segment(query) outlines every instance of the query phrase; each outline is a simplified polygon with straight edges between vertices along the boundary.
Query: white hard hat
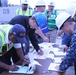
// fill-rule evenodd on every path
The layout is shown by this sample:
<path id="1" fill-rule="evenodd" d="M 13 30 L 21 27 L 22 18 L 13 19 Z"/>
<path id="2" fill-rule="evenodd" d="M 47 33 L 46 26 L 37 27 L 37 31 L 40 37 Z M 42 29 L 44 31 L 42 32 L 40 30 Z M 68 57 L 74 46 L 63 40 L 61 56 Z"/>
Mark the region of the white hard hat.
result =
<path id="1" fill-rule="evenodd" d="M 60 13 L 56 18 L 56 25 L 58 28 L 59 30 L 62 25 L 71 15 L 66 12 L 62 12 L 64 13 Z"/>
<path id="2" fill-rule="evenodd" d="M 21 4 L 28 4 L 28 1 L 26 0 L 22 0 Z"/>
<path id="3" fill-rule="evenodd" d="M 71 15 L 73 17 L 75 13 L 76 9 L 76 3 L 70 3 L 66 6 L 65 11 Z"/>
<path id="4" fill-rule="evenodd" d="M 51 1 L 47 4 L 50 6 L 55 6 L 55 5 L 54 1 Z"/>
<path id="5" fill-rule="evenodd" d="M 45 6 L 45 4 L 46 6 L 45 1 L 41 0 L 38 0 L 37 4 L 36 2 L 36 6 Z"/>

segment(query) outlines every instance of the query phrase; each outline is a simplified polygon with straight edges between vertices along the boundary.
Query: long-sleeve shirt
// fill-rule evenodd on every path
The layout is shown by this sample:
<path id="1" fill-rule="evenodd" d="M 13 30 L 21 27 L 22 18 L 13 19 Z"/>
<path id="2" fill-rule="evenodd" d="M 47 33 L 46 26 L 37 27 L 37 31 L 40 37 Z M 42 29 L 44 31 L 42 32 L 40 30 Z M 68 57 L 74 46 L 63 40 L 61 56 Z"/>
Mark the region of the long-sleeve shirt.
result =
<path id="1" fill-rule="evenodd" d="M 38 42 L 35 36 L 36 34 L 35 33 L 35 29 L 30 28 L 29 22 L 29 18 L 27 16 L 19 15 L 20 16 L 16 16 L 13 18 L 12 19 L 9 23 L 10 24 L 14 25 L 15 24 L 19 24 L 23 25 L 26 29 L 26 34 L 29 38 L 32 44 L 36 50 L 37 51 L 41 48 L 38 46 Z"/>
<path id="2" fill-rule="evenodd" d="M 67 69 L 71 66 L 72 66 L 75 61 L 76 63 L 76 24 L 73 32 L 71 41 L 70 46 L 65 57 L 64 58 L 64 59 L 61 63 L 59 67 L 61 71 L 65 71 Z"/>

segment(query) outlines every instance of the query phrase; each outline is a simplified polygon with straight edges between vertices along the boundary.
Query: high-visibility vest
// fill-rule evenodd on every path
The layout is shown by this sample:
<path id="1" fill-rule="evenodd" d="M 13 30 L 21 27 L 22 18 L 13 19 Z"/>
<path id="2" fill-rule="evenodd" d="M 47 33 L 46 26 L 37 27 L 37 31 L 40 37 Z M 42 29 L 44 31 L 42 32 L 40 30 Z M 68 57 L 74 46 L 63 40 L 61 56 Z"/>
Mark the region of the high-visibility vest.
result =
<path id="1" fill-rule="evenodd" d="M 9 27 L 8 23 L 7 25 L 0 25 L 0 56 L 2 56 L 2 50 L 3 46 L 6 46 L 7 47 L 7 51 L 8 49 L 9 51 L 7 43 L 6 45 L 5 45 L 4 41 L 5 43 L 5 38 L 7 31 Z"/>
<path id="2" fill-rule="evenodd" d="M 32 16 L 32 10 L 28 8 L 25 12 L 25 14 L 23 14 L 22 8 L 20 8 L 16 10 L 16 16 L 20 15 L 31 16 Z"/>
<path id="3" fill-rule="evenodd" d="M 47 19 L 48 23 L 48 29 L 51 30 L 55 29 L 56 27 L 56 22 L 57 10 L 55 10 L 49 15 L 51 16 Z M 47 9 L 44 13 L 47 17 L 48 11 L 48 10 Z"/>

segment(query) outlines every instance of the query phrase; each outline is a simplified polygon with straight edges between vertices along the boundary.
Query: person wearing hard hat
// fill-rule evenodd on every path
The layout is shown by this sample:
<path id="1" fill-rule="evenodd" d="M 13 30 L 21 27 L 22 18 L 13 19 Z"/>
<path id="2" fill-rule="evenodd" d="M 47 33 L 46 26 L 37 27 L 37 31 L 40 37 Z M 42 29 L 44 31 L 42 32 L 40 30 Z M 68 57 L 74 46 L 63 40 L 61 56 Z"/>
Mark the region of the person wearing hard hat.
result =
<path id="1" fill-rule="evenodd" d="M 46 25 L 46 17 L 42 13 L 38 13 L 29 18 L 29 17 L 26 16 L 22 16 L 22 15 L 16 16 L 10 20 L 9 24 L 15 25 L 14 24 L 22 24 L 26 28 L 26 37 L 25 38 L 27 39 L 26 47 L 25 48 L 26 51 L 25 51 L 25 55 L 27 55 L 29 51 L 29 39 L 36 50 L 38 52 L 38 54 L 43 54 L 43 51 L 40 48 L 38 44 L 38 42 L 36 38 L 36 34 L 37 34 L 43 38 L 44 41 L 48 42 L 49 41 L 48 38 L 43 34 L 43 31 L 44 33 L 47 31 L 47 29 L 45 30 L 43 29 L 43 24 L 45 26 Z M 40 29 L 40 26 L 41 26 L 41 29 Z M 35 33 L 37 33 L 35 34 Z M 41 30 L 42 29 L 42 30 Z"/>
<path id="2" fill-rule="evenodd" d="M 76 4 L 74 3 L 70 3 L 66 6 L 65 11 L 70 14 L 73 18 L 72 18 L 75 23 L 76 23 L 75 18 L 76 6 Z M 67 46 L 67 47 L 63 49 L 65 50 L 69 47 L 70 43 L 71 36 L 70 36 L 65 33 L 63 33 L 62 40 L 62 44 Z M 61 33 L 63 32 L 58 32 Z"/>
<path id="3" fill-rule="evenodd" d="M 71 15 L 73 17 L 74 17 L 76 9 L 76 3 L 72 3 L 72 1 L 70 4 L 69 2 L 65 8 L 65 11 Z"/>
<path id="4" fill-rule="evenodd" d="M 49 31 L 47 31 L 49 32 L 45 35 L 49 38 L 50 42 L 55 43 L 56 41 L 57 28 L 56 26 L 55 19 L 57 15 L 57 11 L 55 10 L 54 9 L 55 5 L 54 1 L 50 1 L 48 4 L 48 10 L 47 10 L 43 13 L 45 14 L 47 18 L 48 26 Z"/>
<path id="5" fill-rule="evenodd" d="M 15 63 L 16 65 L 19 60 L 20 60 L 23 66 L 29 64 L 30 62 L 27 58 L 27 61 L 25 60 L 23 52 L 21 45 L 22 44 L 26 42 L 27 42 L 25 38 L 26 34 L 26 30 L 23 26 L 19 24 L 15 24 L 14 26 L 9 24 L 3 24 L 5 25 L 0 25 L 0 71 L 0 75 L 3 75 L 1 73 L 5 72 L 3 71 L 7 71 L 12 70 L 10 71 L 14 70 L 18 70 L 19 69 L 17 65 L 16 67 Z M 12 65 L 11 58 L 12 58 L 14 64 L 15 65 Z"/>
<path id="6" fill-rule="evenodd" d="M 28 6 L 28 1 L 26 0 L 22 0 L 21 4 L 21 8 L 19 8 L 17 9 L 15 15 L 16 13 L 16 16 L 20 15 L 31 16 L 32 16 L 32 8 L 31 10 Z"/>
<path id="7" fill-rule="evenodd" d="M 58 68 L 58 65 L 56 68 L 60 70 L 61 71 L 65 72 L 70 66 L 72 66 L 75 61 L 76 63 L 76 23 L 72 20 L 71 15 L 66 12 L 59 14 L 56 19 L 56 25 L 58 28 L 59 29 L 63 31 L 65 33 L 72 36 L 72 37 L 69 48 L 66 54 L 66 55 L 63 60 L 60 64 Z M 62 74 L 58 73 L 60 74 L 58 75 L 63 75 L 63 72 Z"/>
<path id="8" fill-rule="evenodd" d="M 46 5 L 44 0 L 38 0 L 36 4 L 36 11 L 33 12 L 33 15 L 37 13 L 43 13 L 45 11 Z M 38 35 L 36 35 L 36 37 L 38 41 L 38 43 L 41 43 L 45 41 Z M 47 25 L 43 25 L 43 27 L 44 28 L 41 28 L 42 26 L 40 25 L 38 26 L 42 29 L 45 31 L 47 30 L 46 34 L 48 31 L 47 23 L 45 24 Z M 47 22 L 47 18 L 46 18 L 46 22 Z M 46 17 L 45 15 L 43 14 L 45 17 Z M 45 34 L 44 31 L 43 33 Z M 40 16 L 40 15 L 39 14 L 39 16 Z"/>
<path id="9" fill-rule="evenodd" d="M 38 0 L 35 6 L 36 8 L 33 13 L 34 14 L 38 12 L 42 12 L 43 13 L 45 11 L 46 5 L 44 0 Z"/>
<path id="10" fill-rule="evenodd" d="M 76 11 L 73 18 L 73 20 L 76 24 Z"/>
<path id="11" fill-rule="evenodd" d="M 62 44 L 67 46 L 67 48 L 64 47 L 65 52 L 66 51 L 70 44 L 71 36 L 66 34 L 65 32 L 62 37 Z M 76 13 L 72 18 L 72 19 L 76 24 Z"/>

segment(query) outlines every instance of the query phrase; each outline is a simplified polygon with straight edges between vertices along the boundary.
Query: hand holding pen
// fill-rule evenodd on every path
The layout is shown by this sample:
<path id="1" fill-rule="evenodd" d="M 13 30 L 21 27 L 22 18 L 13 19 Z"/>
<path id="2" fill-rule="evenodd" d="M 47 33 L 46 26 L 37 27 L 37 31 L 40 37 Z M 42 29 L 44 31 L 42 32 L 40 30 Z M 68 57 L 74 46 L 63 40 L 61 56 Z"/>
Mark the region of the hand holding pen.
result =
<path id="1" fill-rule="evenodd" d="M 27 65 L 29 65 L 30 61 L 28 57 L 28 60 L 27 58 L 23 58 L 25 59 L 22 61 L 22 66 Z"/>

